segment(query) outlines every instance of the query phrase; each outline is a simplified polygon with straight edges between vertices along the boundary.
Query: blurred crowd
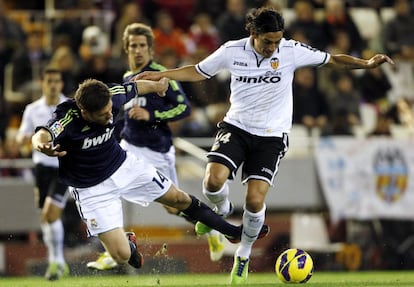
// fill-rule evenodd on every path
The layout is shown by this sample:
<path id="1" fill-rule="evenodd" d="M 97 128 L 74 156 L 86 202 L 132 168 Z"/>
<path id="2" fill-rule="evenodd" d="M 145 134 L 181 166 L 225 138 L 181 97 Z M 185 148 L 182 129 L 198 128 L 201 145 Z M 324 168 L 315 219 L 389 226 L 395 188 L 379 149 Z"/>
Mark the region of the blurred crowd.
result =
<path id="1" fill-rule="evenodd" d="M 54 65 L 64 73 L 64 95 L 71 97 L 80 82 L 88 78 L 95 78 L 107 82 L 121 82 L 122 76 L 128 67 L 122 44 L 122 34 L 125 27 L 132 22 L 141 22 L 153 26 L 155 38 L 154 59 L 163 66 L 171 68 L 198 62 L 227 41 L 248 36 L 245 26 L 245 15 L 249 9 L 264 6 L 272 6 L 281 11 L 286 21 L 285 37 L 298 40 L 315 48 L 337 54 L 342 53 L 368 58 L 375 53 L 386 53 L 397 63 L 393 66 L 384 65 L 373 70 L 345 72 L 326 69 L 317 70 L 309 68 L 298 70 L 294 82 L 294 128 L 300 127 L 310 135 L 324 136 L 335 135 L 358 136 L 392 136 L 393 127 L 403 127 L 406 132 L 414 134 L 414 117 L 413 113 L 414 93 L 414 0 L 236 0 L 134 0 L 55 0 L 53 7 L 44 7 L 54 1 L 14 1 L 0 0 L 0 158 L 17 158 L 30 156 L 30 148 L 22 150 L 15 143 L 15 132 L 19 126 L 24 107 L 41 96 L 39 81 L 41 69 L 47 65 Z M 212 79 L 198 83 L 181 83 L 193 107 L 192 116 L 173 124 L 173 130 L 176 136 L 213 136 L 215 124 L 223 117 L 227 109 L 229 96 L 228 75 L 220 74 Z M 2 169 L 3 176 L 8 170 Z"/>

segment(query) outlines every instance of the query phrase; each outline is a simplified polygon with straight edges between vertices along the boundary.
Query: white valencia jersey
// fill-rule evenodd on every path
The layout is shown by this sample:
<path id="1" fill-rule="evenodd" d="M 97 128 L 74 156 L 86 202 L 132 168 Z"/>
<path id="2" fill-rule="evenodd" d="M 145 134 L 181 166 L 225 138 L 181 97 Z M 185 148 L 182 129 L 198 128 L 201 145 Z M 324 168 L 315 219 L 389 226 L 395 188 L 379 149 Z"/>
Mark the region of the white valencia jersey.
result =
<path id="1" fill-rule="evenodd" d="M 44 95 L 42 97 L 26 106 L 23 115 L 21 124 L 18 132 L 23 135 L 32 136 L 35 132 L 36 127 L 41 126 L 45 126 L 50 118 L 51 120 L 52 115 L 56 108 L 56 106 L 47 106 Z M 40 152 L 33 150 L 32 159 L 35 164 L 42 164 L 46 166 L 53 167 L 58 167 L 58 157 L 50 157 Z M 63 95 L 60 95 L 59 103 L 65 102 L 68 98 Z"/>
<path id="2" fill-rule="evenodd" d="M 307 66 L 321 66 L 329 62 L 330 57 L 328 53 L 315 49 L 297 41 L 282 38 L 278 48 L 271 57 L 265 58 L 254 51 L 250 38 L 227 42 L 212 54 L 196 65 L 197 72 L 209 79 L 223 69 L 231 72 L 231 82 L 230 87 L 231 91 L 230 100 L 231 106 L 223 120 L 252 134 L 260 136 L 274 136 L 281 137 L 283 133 L 287 133 L 291 130 L 293 109 L 292 83 L 295 69 Z"/>

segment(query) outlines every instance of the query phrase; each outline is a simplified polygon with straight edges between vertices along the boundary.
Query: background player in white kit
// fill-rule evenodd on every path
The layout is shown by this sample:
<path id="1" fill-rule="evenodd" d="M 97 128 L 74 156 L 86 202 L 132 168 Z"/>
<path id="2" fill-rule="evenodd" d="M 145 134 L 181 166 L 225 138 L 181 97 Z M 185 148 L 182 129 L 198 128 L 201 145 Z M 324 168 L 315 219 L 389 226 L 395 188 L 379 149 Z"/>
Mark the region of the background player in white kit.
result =
<path id="1" fill-rule="evenodd" d="M 196 65 L 190 65 L 161 72 L 144 72 L 137 78 L 155 80 L 164 77 L 180 81 L 198 81 L 210 78 L 222 70 L 229 70 L 231 74 L 231 86 L 230 107 L 223 121 L 219 124 L 215 142 L 208 154 L 209 162 L 206 169 L 203 187 L 203 193 L 217 208 L 218 213 L 225 216 L 229 213 L 231 205 L 228 199 L 227 179 L 233 179 L 238 168 L 243 164 L 242 181 L 247 187 L 243 217 L 243 228 L 241 244 L 235 253 L 233 268 L 231 272 L 231 283 L 236 285 L 247 281 L 250 252 L 265 218 L 265 198 L 269 188 L 272 184 L 281 160 L 288 148 L 288 136 L 292 123 L 293 102 L 292 95 L 292 82 L 295 70 L 307 66 L 319 67 L 324 65 L 338 68 L 357 69 L 365 69 L 374 68 L 386 62 L 394 63 L 388 56 L 379 54 L 368 60 L 361 59 L 346 55 L 332 55 L 315 49 L 297 41 L 283 39 L 284 21 L 280 13 L 270 8 L 260 8 L 251 11 L 246 18 L 246 28 L 250 33 L 250 37 L 226 43 L 205 59 Z M 196 228 L 199 234 L 209 231 L 201 223 Z"/>
<path id="2" fill-rule="evenodd" d="M 65 206 L 67 198 L 67 186 L 58 180 L 58 162 L 57 158 L 49 157 L 33 149 L 32 158 L 34 163 L 35 185 L 34 189 L 36 202 L 41 211 L 41 228 L 43 236 L 43 240 L 47 248 L 48 254 L 48 268 L 44 277 L 49 280 L 55 280 L 69 273 L 69 269 L 64 258 L 64 229 L 61 218 L 62 212 Z M 41 81 L 42 96 L 37 100 L 26 106 L 18 133 L 17 138 L 18 145 L 25 145 L 29 144 L 37 126 L 45 125 L 51 117 L 57 105 L 69 99 L 62 94 L 63 84 L 61 71 L 48 67 L 42 72 Z"/>

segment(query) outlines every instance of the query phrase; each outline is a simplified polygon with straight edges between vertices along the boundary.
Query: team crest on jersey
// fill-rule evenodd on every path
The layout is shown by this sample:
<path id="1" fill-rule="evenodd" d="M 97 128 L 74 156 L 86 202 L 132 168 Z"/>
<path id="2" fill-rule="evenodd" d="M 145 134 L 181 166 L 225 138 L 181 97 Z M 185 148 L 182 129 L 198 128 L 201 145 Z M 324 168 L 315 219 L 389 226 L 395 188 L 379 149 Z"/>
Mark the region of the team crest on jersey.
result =
<path id="1" fill-rule="evenodd" d="M 58 121 L 54 123 L 50 126 L 50 128 L 49 129 L 54 136 L 55 137 L 57 137 L 64 129 L 63 125 Z"/>
<path id="2" fill-rule="evenodd" d="M 270 64 L 272 68 L 272 69 L 276 70 L 278 68 L 279 64 L 279 59 L 275 57 L 273 58 L 271 58 L 270 63 Z"/>
<path id="3" fill-rule="evenodd" d="M 90 222 L 91 227 L 96 228 L 98 227 L 98 223 L 97 223 L 96 219 L 91 219 Z"/>

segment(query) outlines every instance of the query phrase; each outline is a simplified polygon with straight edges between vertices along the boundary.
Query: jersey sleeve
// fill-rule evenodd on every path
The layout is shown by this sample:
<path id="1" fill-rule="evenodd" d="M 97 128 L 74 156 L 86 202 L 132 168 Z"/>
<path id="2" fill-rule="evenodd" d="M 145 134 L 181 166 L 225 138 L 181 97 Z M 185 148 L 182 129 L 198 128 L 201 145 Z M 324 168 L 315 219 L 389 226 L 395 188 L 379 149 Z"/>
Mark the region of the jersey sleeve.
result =
<path id="1" fill-rule="evenodd" d="M 137 95 L 139 91 L 135 82 L 127 82 L 123 84 L 113 84 L 115 83 L 108 84 L 109 90 L 113 97 L 113 103 L 116 109 L 117 108 L 118 108 L 130 100 Z"/>
<path id="2" fill-rule="evenodd" d="M 112 101 L 113 105 L 112 110 L 115 117 L 117 117 L 119 112 L 121 111 L 122 106 L 133 98 L 137 95 L 138 95 L 138 90 L 137 86 L 135 82 L 127 82 L 123 84 L 113 84 L 115 83 L 108 84 L 109 90 L 112 96 Z"/>
<path id="3" fill-rule="evenodd" d="M 328 63 L 330 59 L 330 54 L 326 52 L 321 51 L 306 44 L 302 43 L 296 40 L 293 45 L 294 45 L 294 54 L 295 64 L 297 68 L 308 66 L 319 67 L 317 66 L 322 66 Z"/>
<path id="4" fill-rule="evenodd" d="M 181 87 L 179 83 L 173 80 L 170 80 L 168 89 L 165 96 L 165 100 L 169 104 L 165 106 L 165 109 L 160 109 L 154 110 L 154 112 L 150 114 L 150 121 L 175 121 L 183 118 L 190 115 L 191 111 L 191 106 L 189 101 Z"/>
<path id="5" fill-rule="evenodd" d="M 22 135 L 32 135 L 34 132 L 36 127 L 33 125 L 33 121 L 31 119 L 30 108 L 31 107 L 27 106 L 26 107 L 23 114 L 21 123 L 19 128 L 18 133 Z"/>
<path id="6" fill-rule="evenodd" d="M 198 73 L 199 73 L 204 77 L 209 79 L 215 75 L 220 71 L 227 68 L 227 55 L 228 50 L 225 45 L 223 45 L 195 66 Z"/>
<path id="7" fill-rule="evenodd" d="M 69 123 L 72 122 L 75 117 L 79 117 L 79 111 L 76 109 L 68 108 L 68 101 L 57 106 L 55 111 L 52 115 L 51 119 L 47 123 L 46 125 L 36 127 L 36 131 L 42 128 L 47 130 L 50 134 L 54 143 L 57 139 L 63 137 L 66 132 L 66 128 Z M 73 99 L 69 101 L 74 101 Z"/>

